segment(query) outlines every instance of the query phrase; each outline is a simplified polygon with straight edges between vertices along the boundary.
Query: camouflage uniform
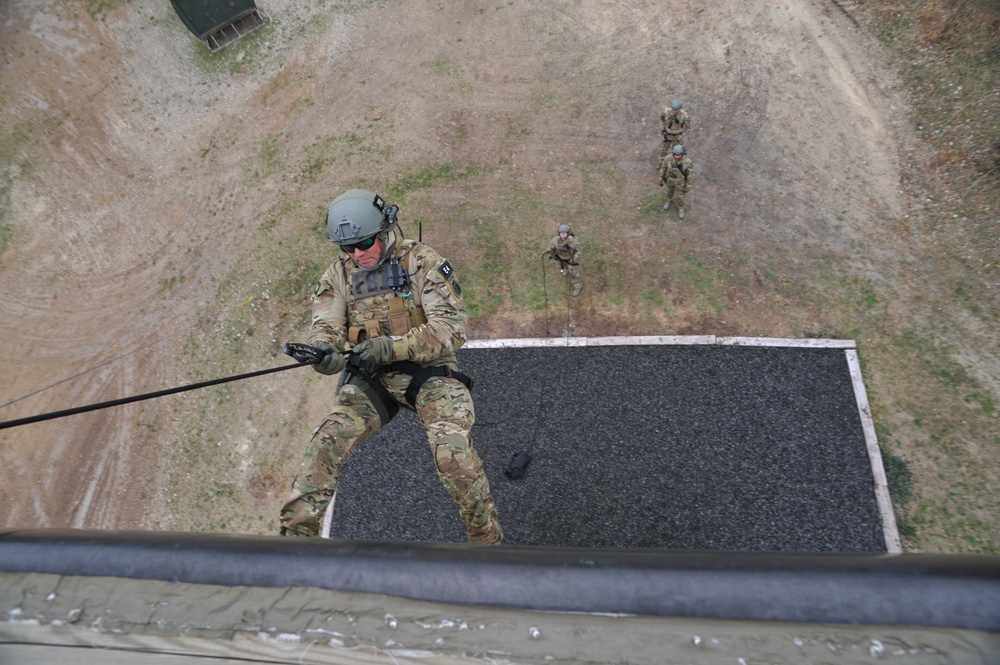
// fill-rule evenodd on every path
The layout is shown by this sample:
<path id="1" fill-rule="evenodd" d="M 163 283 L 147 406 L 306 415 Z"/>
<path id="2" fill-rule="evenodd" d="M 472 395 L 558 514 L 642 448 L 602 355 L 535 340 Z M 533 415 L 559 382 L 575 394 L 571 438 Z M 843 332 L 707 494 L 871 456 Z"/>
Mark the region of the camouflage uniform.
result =
<path id="1" fill-rule="evenodd" d="M 690 128 L 690 118 L 688 114 L 684 109 L 679 109 L 675 115 L 670 107 L 664 107 L 660 114 L 660 118 L 662 125 L 662 140 L 659 159 L 662 168 L 663 161 L 671 154 L 674 145 L 683 144 L 682 136 L 684 132 Z"/>
<path id="2" fill-rule="evenodd" d="M 470 542 L 492 544 L 502 542 L 503 533 L 481 460 L 472 444 L 471 431 L 476 416 L 470 392 L 462 382 L 450 376 L 432 376 L 424 382 L 411 405 L 405 394 L 413 376 L 389 366 L 378 380 L 395 402 L 388 416 L 366 393 L 364 382 L 342 379 L 333 410 L 314 433 L 288 499 L 281 511 L 282 535 L 318 536 L 323 516 L 336 490 L 347 456 L 391 419 L 398 405 L 414 409 L 426 431 L 440 478 L 459 509 Z M 378 270 L 364 271 L 347 255 L 340 256 L 323 275 L 315 292 L 309 343 L 326 342 L 339 351 L 350 351 L 362 338 L 391 334 L 394 357 L 425 367 L 458 368 L 455 352 L 466 340 L 467 316 L 460 286 L 449 263 L 428 246 L 412 240 L 394 240 L 395 233 L 389 236 L 389 257 Z M 410 277 L 409 287 L 399 291 L 386 286 L 386 270 L 392 259 L 398 260 Z"/>
<path id="3" fill-rule="evenodd" d="M 553 258 L 559 261 L 561 272 L 571 280 L 573 285 L 573 297 L 578 296 L 582 290 L 583 284 L 581 274 L 580 261 L 582 255 L 579 242 L 570 231 L 564 241 L 558 234 L 551 239 L 549 247 L 545 254 L 549 258 Z"/>
<path id="4" fill-rule="evenodd" d="M 660 181 L 665 183 L 667 188 L 667 205 L 663 208 L 666 209 L 672 203 L 677 205 L 679 213 L 683 216 L 685 205 L 685 195 L 689 189 L 693 172 L 693 165 L 686 153 L 680 160 L 676 160 L 672 155 L 665 160 L 661 167 L 659 175 Z"/>

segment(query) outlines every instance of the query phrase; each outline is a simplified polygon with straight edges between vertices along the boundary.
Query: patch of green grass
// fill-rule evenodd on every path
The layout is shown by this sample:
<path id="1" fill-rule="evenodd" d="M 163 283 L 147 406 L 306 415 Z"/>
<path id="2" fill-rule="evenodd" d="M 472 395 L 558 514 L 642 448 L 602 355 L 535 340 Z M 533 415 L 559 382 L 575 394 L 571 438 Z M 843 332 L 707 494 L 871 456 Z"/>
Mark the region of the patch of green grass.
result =
<path id="1" fill-rule="evenodd" d="M 875 307 L 878 303 L 878 297 L 873 286 L 869 283 L 863 283 L 859 285 L 859 289 L 861 297 L 859 304 L 862 308 L 871 309 Z"/>
<path id="2" fill-rule="evenodd" d="M 257 148 L 253 159 L 248 168 L 247 183 L 251 184 L 275 175 L 283 173 L 286 168 L 286 161 L 284 151 L 281 145 L 282 136 L 269 136 L 262 140 Z"/>
<path id="3" fill-rule="evenodd" d="M 13 227 L 5 221 L 7 217 L 11 204 L 11 195 L 15 180 L 12 169 L 2 169 L 0 172 L 0 258 L 5 253 L 12 238 L 14 233 Z"/>
<path id="4" fill-rule="evenodd" d="M 93 20 L 98 21 L 103 21 L 107 14 L 120 7 L 131 4 L 131 0 L 85 0 L 86 11 Z"/>
<path id="5" fill-rule="evenodd" d="M 457 61 L 446 57 L 439 57 L 437 59 L 421 63 L 421 65 L 436 75 L 448 78 L 458 78 L 461 72 L 461 68 Z"/>
<path id="6" fill-rule="evenodd" d="M 638 207 L 638 211 L 640 215 L 657 221 L 659 226 L 665 226 L 669 218 L 663 213 L 662 208 L 665 202 L 665 193 L 654 192 L 643 196 Z"/>
<path id="7" fill-rule="evenodd" d="M 433 60 L 423 62 L 421 65 L 437 76 L 454 80 L 460 91 L 467 93 L 471 93 L 473 88 L 471 84 L 463 77 L 461 64 L 457 61 L 448 57 L 439 57 Z"/>
<path id="8" fill-rule="evenodd" d="M 65 138 L 65 127 L 69 112 L 51 106 L 48 110 L 24 109 L 19 114 L 0 114 L 0 198 L 0 206 L 4 198 L 9 202 L 9 197 L 14 181 L 18 179 L 31 179 L 46 166 L 40 162 L 40 155 L 52 154 L 49 146 L 59 145 Z M 9 88 L 0 84 L 0 94 L 6 99 L 10 92 Z"/>
<path id="9" fill-rule="evenodd" d="M 4 223 L 0 223 L 0 259 L 1 259 L 13 237 L 14 232 L 10 225 Z M 2 206 L 0 206 L 0 218 L 3 218 L 4 212 Z"/>
<path id="10" fill-rule="evenodd" d="M 877 35 L 880 40 L 888 46 L 895 46 L 900 40 L 908 25 L 904 14 L 900 13 L 896 13 L 893 17 L 887 20 L 881 25 Z"/>
<path id="11" fill-rule="evenodd" d="M 922 373 L 937 380 L 937 384 L 943 388 L 954 389 L 970 384 L 972 380 L 967 370 L 963 365 L 952 358 L 950 350 L 931 337 L 921 334 L 911 328 L 905 330 L 893 340 L 899 352 L 914 358 Z"/>
<path id="12" fill-rule="evenodd" d="M 524 120 L 512 120 L 505 125 L 504 134 L 504 138 L 516 138 L 526 136 L 530 130 L 529 126 Z"/>
<path id="13" fill-rule="evenodd" d="M 183 273 L 178 275 L 174 275 L 168 278 L 159 279 L 157 294 L 158 297 L 164 297 L 166 293 L 170 292 L 179 285 L 184 283 L 186 281 L 186 277 Z"/>
<path id="14" fill-rule="evenodd" d="M 318 182 L 327 173 L 328 167 L 336 165 L 338 170 L 353 168 L 360 159 L 369 160 L 375 157 L 382 159 L 391 156 L 391 150 L 383 145 L 373 133 L 360 134 L 355 132 L 349 132 L 341 135 L 330 135 L 319 138 L 307 146 L 302 152 L 303 157 L 293 168 L 298 172 L 291 178 L 301 189 L 308 185 Z"/>
<path id="15" fill-rule="evenodd" d="M 327 9 L 332 13 L 337 13 L 353 15 L 385 4 L 386 0 L 321 0 L 319 5 Z"/>
<path id="16" fill-rule="evenodd" d="M 964 397 L 964 401 L 971 406 L 979 409 L 983 414 L 990 415 L 994 414 L 995 410 L 995 402 L 991 396 L 983 392 L 977 390 L 970 393 Z"/>
<path id="17" fill-rule="evenodd" d="M 476 224 L 473 235 L 473 246 L 481 249 L 467 262 L 462 280 L 463 294 L 468 314 L 474 316 L 485 314 L 495 314 L 504 300 L 502 275 L 507 272 L 502 240 L 496 226 L 488 223 Z"/>
<path id="18" fill-rule="evenodd" d="M 265 107 L 280 103 L 290 93 L 317 75 L 313 64 L 298 64 L 286 67 L 272 79 L 270 84 L 267 88 L 262 100 Z M 309 98 L 301 100 L 302 104 L 309 106 L 314 104 Z"/>
<path id="19" fill-rule="evenodd" d="M 983 303 L 981 291 L 964 276 L 959 276 L 953 285 L 953 291 L 954 301 L 964 307 L 970 313 L 980 320 L 987 324 L 991 324 L 992 320 L 990 308 Z"/>
<path id="20" fill-rule="evenodd" d="M 615 165 L 603 160 L 584 159 L 575 159 L 574 164 L 581 182 L 581 194 L 574 200 L 578 210 L 573 211 L 572 217 L 576 219 L 608 219 L 616 217 L 621 214 L 614 202 L 621 193 L 621 184 L 616 172 Z M 645 224 L 641 222 L 637 225 L 641 228 Z"/>
<path id="21" fill-rule="evenodd" d="M 889 316 L 888 307 L 890 299 L 880 296 L 878 287 L 869 280 L 843 273 L 845 269 L 829 262 L 821 261 L 816 264 L 816 270 L 807 278 L 769 277 L 769 281 L 775 280 L 780 293 L 790 301 L 790 306 L 801 313 L 812 312 L 829 336 L 841 338 L 862 339 L 869 336 L 884 326 Z"/>
<path id="22" fill-rule="evenodd" d="M 408 193 L 418 190 L 430 188 L 486 174 L 490 171 L 486 168 L 462 164 L 455 160 L 446 163 L 423 167 L 409 173 L 404 173 L 384 188 L 386 199 L 392 201 L 403 201 Z"/>
<path id="23" fill-rule="evenodd" d="M 689 294 L 690 299 L 703 309 L 709 310 L 715 315 L 721 314 L 725 307 L 727 300 L 725 294 L 727 282 L 718 266 L 710 265 L 687 250 L 680 252 L 679 257 L 682 262 L 679 271 L 680 284 L 677 289 Z"/>
<path id="24" fill-rule="evenodd" d="M 639 294 L 639 302 L 648 310 L 667 310 L 668 306 L 662 290 L 655 277 L 649 275 L 646 279 L 641 288 Z"/>
<path id="25" fill-rule="evenodd" d="M 442 231 L 457 240 L 462 249 L 463 272 L 472 272 L 475 279 L 472 290 L 475 295 L 470 313 L 478 315 L 494 313 L 502 306 L 509 307 L 512 301 L 525 311 L 538 311 L 544 307 L 546 296 L 542 280 L 540 250 L 536 239 L 523 231 L 525 225 L 536 218 L 540 203 L 531 192 L 515 188 L 497 206 L 482 206 L 475 202 L 461 206 L 461 215 L 447 219 L 447 227 Z M 467 256 L 470 247 L 478 254 L 485 249 L 487 254 L 483 263 Z M 487 294 L 485 298 L 480 298 L 479 293 Z"/>
<path id="26" fill-rule="evenodd" d="M 266 232 L 275 229 L 284 218 L 291 216 L 298 210 L 298 203 L 289 198 L 282 198 L 277 201 L 268 211 L 264 216 L 258 227 L 262 231 Z"/>
<path id="27" fill-rule="evenodd" d="M 202 148 L 199 153 L 201 158 L 203 159 L 209 156 L 218 147 L 214 139 L 210 141 L 209 145 Z"/>

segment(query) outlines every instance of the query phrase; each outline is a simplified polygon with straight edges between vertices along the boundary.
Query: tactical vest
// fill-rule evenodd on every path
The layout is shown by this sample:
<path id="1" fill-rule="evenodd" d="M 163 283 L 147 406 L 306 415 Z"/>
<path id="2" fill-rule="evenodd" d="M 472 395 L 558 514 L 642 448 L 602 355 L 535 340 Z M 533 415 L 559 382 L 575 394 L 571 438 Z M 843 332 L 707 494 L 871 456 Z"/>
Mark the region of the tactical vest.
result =
<path id="1" fill-rule="evenodd" d="M 344 280 L 348 290 L 348 341 L 353 346 L 367 339 L 385 335 L 402 336 L 413 328 L 428 322 L 422 305 L 417 305 L 406 263 L 410 260 L 408 254 L 418 245 L 415 241 L 403 240 L 391 257 L 375 270 L 363 271 L 348 256 L 341 259 Z M 373 404 L 383 425 L 387 424 L 399 410 L 400 404 L 388 391 L 378 378 L 380 371 L 387 370 L 407 374 L 412 377 L 405 391 L 406 407 L 414 408 L 419 391 L 425 382 L 432 377 L 450 377 L 459 381 L 471 391 L 473 379 L 447 365 L 433 366 L 422 366 L 408 360 L 396 361 L 385 367 L 366 372 L 354 366 L 350 357 L 341 378 L 341 385 L 352 384 L 361 389 Z M 452 269 L 446 260 L 438 270 L 445 275 Z M 454 281 L 453 286 L 460 295 L 460 290 Z"/>
<path id="2" fill-rule="evenodd" d="M 570 233 L 565 241 L 558 237 L 555 252 L 556 256 L 562 261 L 568 262 L 573 258 L 574 250 L 570 243 L 570 238 L 574 237 Z"/>
<path id="3" fill-rule="evenodd" d="M 365 271 L 356 267 L 348 268 L 349 259 L 343 263 L 345 280 L 349 291 L 348 316 L 348 340 L 352 346 L 366 339 L 387 335 L 402 336 L 411 329 L 427 322 L 423 307 L 415 303 L 410 282 L 410 275 L 404 264 L 407 255 L 416 243 L 412 241 L 404 241 L 399 249 L 375 271 Z"/>
<path id="4" fill-rule="evenodd" d="M 683 118 L 680 116 L 675 116 L 672 114 L 668 114 L 668 116 L 666 124 L 665 129 L 671 131 L 678 131 L 683 129 Z"/>
<path id="5" fill-rule="evenodd" d="M 676 183 L 681 183 L 685 181 L 689 175 L 690 171 L 689 166 L 686 170 L 684 167 L 685 165 L 683 159 L 679 162 L 672 159 L 671 160 L 667 173 L 667 180 Z"/>
<path id="6" fill-rule="evenodd" d="M 686 112 L 682 111 L 675 115 L 668 110 L 665 110 L 661 117 L 664 133 L 669 132 L 672 137 L 678 137 L 685 129 L 685 124 L 687 120 Z"/>

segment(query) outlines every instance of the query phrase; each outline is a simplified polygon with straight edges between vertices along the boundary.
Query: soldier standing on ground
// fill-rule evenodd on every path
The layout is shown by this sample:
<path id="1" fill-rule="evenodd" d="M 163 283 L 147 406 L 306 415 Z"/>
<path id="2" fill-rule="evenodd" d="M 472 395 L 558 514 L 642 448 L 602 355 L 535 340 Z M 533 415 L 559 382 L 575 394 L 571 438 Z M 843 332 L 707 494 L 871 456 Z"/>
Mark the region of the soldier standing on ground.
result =
<path id="1" fill-rule="evenodd" d="M 332 375 L 342 371 L 333 409 L 312 436 L 289 497 L 280 512 L 282 536 L 319 536 L 323 517 L 335 493 L 346 459 L 358 446 L 390 421 L 400 407 L 413 409 L 425 429 L 440 478 L 460 511 L 470 543 L 498 544 L 504 538 L 481 459 L 474 448 L 470 434 L 475 418 L 469 378 L 459 372 L 455 352 L 466 340 L 467 315 L 460 286 L 450 263 L 425 244 L 404 238 L 396 223 L 396 209 L 371 190 L 353 189 L 336 198 L 329 208 L 326 235 L 344 251 L 319 280 L 312 302 L 312 323 L 307 342 L 326 354 L 312 367 L 322 374 Z"/>
<path id="2" fill-rule="evenodd" d="M 662 141 L 659 160 L 661 165 L 672 153 L 674 146 L 683 143 L 683 133 L 690 128 L 690 118 L 688 114 L 683 108 L 680 100 L 674 100 L 669 107 L 664 107 L 660 115 L 662 126 Z"/>
<path id="3" fill-rule="evenodd" d="M 689 190 L 694 168 L 682 145 L 675 145 L 672 151 L 672 157 L 662 164 L 659 175 L 659 186 L 667 185 L 667 202 L 663 205 L 663 210 L 668 210 L 673 202 L 677 204 L 679 219 L 685 219 L 685 196 Z"/>
<path id="4" fill-rule="evenodd" d="M 579 242 L 573 234 L 568 224 L 561 224 L 557 230 L 557 235 L 551 239 L 549 247 L 543 254 L 543 258 L 559 260 L 561 274 L 572 280 L 573 286 L 572 297 L 578 296 L 582 290 L 583 284 L 580 267 L 581 251 Z"/>

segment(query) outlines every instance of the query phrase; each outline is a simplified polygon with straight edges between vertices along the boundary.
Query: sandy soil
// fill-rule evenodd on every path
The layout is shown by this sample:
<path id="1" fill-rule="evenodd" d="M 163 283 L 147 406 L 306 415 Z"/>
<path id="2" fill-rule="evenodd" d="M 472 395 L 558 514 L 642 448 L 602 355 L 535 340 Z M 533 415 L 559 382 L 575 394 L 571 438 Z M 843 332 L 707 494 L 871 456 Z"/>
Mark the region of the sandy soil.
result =
<path id="1" fill-rule="evenodd" d="M 253 242 L 254 221 L 292 187 L 304 203 L 287 218 L 314 216 L 347 180 L 345 174 L 293 179 L 281 169 L 324 137 L 371 127 L 388 153 L 381 168 L 458 159 L 493 164 L 497 192 L 478 192 L 487 201 L 515 177 L 561 209 L 598 198 L 612 212 L 653 196 L 659 108 L 672 97 L 683 98 L 695 121 L 687 143 L 698 174 L 687 225 L 669 232 L 697 250 L 736 249 L 795 274 L 810 270 L 811 260 L 835 256 L 864 278 L 902 289 L 909 256 L 901 179 L 912 150 L 907 105 L 875 47 L 831 0 L 556 1 L 543 3 L 303 2 L 262 0 L 257 4 L 271 21 L 267 41 L 246 68 L 220 72 L 164 2 L 137 0 L 92 15 L 89 3 L 13 0 L 0 5 L 2 103 L 10 202 L 3 214 L 12 236 L 0 260 L 0 362 L 3 368 L 0 417 L 6 420 L 170 387 L 187 381 L 180 358 L 186 336 L 216 295 L 220 281 L 237 269 L 253 280 L 254 264 L 235 264 Z M 195 424 L 169 423 L 169 405 L 145 402 L 0 432 L 0 513 L 4 527 L 136 528 L 142 525 L 176 526 L 162 499 L 164 441 Z M 645 333 L 713 332 L 782 336 L 793 332 L 762 308 L 734 329 L 722 320 L 679 320 Z M 501 315 L 474 322 L 474 337 L 538 334 L 537 325 Z M 574 334 L 607 333 L 602 317 L 582 311 Z M 619 232 L 649 251 L 665 240 L 642 229 Z M 455 261 L 469 260 L 457 241 L 444 243 Z M 275 379 L 258 397 L 265 402 L 286 384 Z M 580 168 L 582 163 L 599 166 L 600 181 Z M 240 43 L 228 48 L 230 65 L 239 61 Z M 460 206 L 460 187 L 441 206 Z M 272 487 L 261 498 L 274 502 Z"/>

